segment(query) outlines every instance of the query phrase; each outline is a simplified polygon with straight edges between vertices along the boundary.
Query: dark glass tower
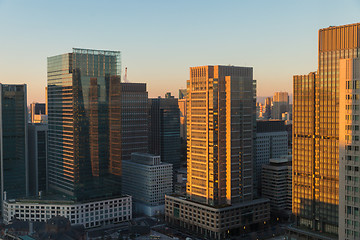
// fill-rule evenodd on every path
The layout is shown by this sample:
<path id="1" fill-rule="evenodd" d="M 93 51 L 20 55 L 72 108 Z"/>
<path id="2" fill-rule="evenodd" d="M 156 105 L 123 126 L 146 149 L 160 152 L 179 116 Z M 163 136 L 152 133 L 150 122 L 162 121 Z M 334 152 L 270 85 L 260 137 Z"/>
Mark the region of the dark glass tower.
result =
<path id="1" fill-rule="evenodd" d="M 48 122 L 49 126 L 48 139 L 48 174 L 49 188 L 71 196 L 77 200 L 116 196 L 121 194 L 121 139 L 120 135 L 121 129 L 120 67 L 120 52 L 82 49 L 73 49 L 73 52 L 48 58 Z"/>
<path id="2" fill-rule="evenodd" d="M 47 138 L 48 128 L 47 124 L 37 123 L 28 123 L 28 141 L 29 175 L 29 194 L 33 196 L 37 195 L 40 191 L 44 193 L 47 189 Z"/>
<path id="3" fill-rule="evenodd" d="M 146 83 L 121 83 L 121 126 L 121 160 L 131 160 L 131 153 L 135 152 L 142 153 L 146 153 L 148 149 L 148 93 L 146 90 Z"/>
<path id="4" fill-rule="evenodd" d="M 1 153 L 0 155 L 1 159 L 1 199 L 4 199 L 4 192 L 6 192 L 6 199 L 12 198 L 25 197 L 28 193 L 27 169 L 28 167 L 27 140 L 27 89 L 25 84 L 21 85 L 10 85 L 0 84 L 1 113 L 1 132 L 0 147 Z"/>
<path id="5" fill-rule="evenodd" d="M 168 96 L 167 98 L 162 98 L 150 99 L 149 104 L 150 119 L 149 123 L 149 128 L 150 132 L 149 137 L 149 152 L 156 155 L 160 155 L 163 162 L 172 163 L 175 170 L 180 167 L 180 149 L 181 145 L 180 140 L 180 113 L 178 105 L 178 100 L 173 97 Z"/>

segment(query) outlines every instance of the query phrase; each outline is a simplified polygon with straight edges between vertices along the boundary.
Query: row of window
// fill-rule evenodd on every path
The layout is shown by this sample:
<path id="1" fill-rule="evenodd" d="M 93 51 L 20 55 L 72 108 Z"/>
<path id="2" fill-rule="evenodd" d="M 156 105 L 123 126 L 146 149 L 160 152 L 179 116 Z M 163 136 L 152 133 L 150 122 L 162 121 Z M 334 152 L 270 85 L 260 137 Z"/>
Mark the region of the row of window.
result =
<path id="1" fill-rule="evenodd" d="M 359 89 L 360 87 L 360 81 L 356 80 L 352 80 L 354 81 L 346 81 L 346 89 Z"/>

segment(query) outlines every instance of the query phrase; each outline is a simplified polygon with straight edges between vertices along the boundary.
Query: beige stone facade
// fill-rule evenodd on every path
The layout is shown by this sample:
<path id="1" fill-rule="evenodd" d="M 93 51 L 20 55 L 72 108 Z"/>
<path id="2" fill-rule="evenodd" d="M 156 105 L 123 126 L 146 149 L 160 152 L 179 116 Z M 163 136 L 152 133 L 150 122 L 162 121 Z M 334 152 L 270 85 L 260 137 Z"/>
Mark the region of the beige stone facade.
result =
<path id="1" fill-rule="evenodd" d="M 220 207 L 214 207 L 186 200 L 186 197 L 165 195 L 165 219 L 168 224 L 177 226 L 199 235 L 201 235 L 209 239 L 224 239 L 233 230 L 241 231 L 245 232 L 252 224 L 266 225 L 270 218 L 270 205 L 268 199 L 258 199 L 241 203 Z"/>

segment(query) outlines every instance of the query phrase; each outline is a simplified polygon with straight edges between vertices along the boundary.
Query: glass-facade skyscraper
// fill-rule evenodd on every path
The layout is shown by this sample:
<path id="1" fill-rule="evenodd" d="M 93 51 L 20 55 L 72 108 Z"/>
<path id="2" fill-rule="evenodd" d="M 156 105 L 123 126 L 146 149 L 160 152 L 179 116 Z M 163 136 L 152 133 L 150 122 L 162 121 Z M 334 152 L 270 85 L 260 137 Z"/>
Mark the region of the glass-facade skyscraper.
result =
<path id="1" fill-rule="evenodd" d="M 1 110 L 0 112 L 1 128 L 0 132 L 1 136 L 0 142 L 1 172 L 1 203 L 3 198 L 16 198 L 28 196 L 28 160 L 27 137 L 27 88 L 25 84 L 19 85 L 14 85 L 0 84 L 0 90 Z M 6 192 L 6 197 L 4 196 L 4 192 Z"/>
<path id="2" fill-rule="evenodd" d="M 148 93 L 146 89 L 146 83 L 120 83 L 121 89 L 121 160 L 131 160 L 131 153 L 137 152 L 138 153 L 147 153 L 148 149 Z"/>
<path id="3" fill-rule="evenodd" d="M 150 130 L 149 139 L 149 149 L 150 153 L 161 156 L 161 161 L 168 163 L 172 163 L 174 169 L 180 168 L 180 150 L 181 146 L 180 135 L 180 111 L 178 105 L 178 99 L 171 97 L 165 98 L 159 98 L 149 99 L 149 109 L 150 115 L 149 132 Z"/>
<path id="4" fill-rule="evenodd" d="M 79 49 L 74 48 L 72 52 L 48 58 L 48 139 L 48 173 L 49 189 L 64 193 L 77 200 L 116 196 L 121 194 L 121 118 L 120 73 L 121 67 L 120 52 L 114 51 Z"/>
<path id="5" fill-rule="evenodd" d="M 47 139 L 48 139 L 47 135 L 47 131 L 48 127 L 47 124 L 39 123 L 28 123 L 28 148 L 29 170 L 29 195 L 34 196 L 38 195 L 40 191 L 45 193 L 47 190 Z"/>
<path id="6" fill-rule="evenodd" d="M 342 26 L 319 29 L 318 71 L 306 75 L 294 76 L 293 134 L 293 213 L 296 218 L 296 225 L 302 227 L 301 231 L 306 228 L 316 233 L 325 233 L 337 239 L 338 225 L 342 226 L 343 219 L 339 218 L 339 119 L 343 120 L 346 116 L 339 114 L 339 107 L 340 97 L 346 97 L 340 90 L 340 59 L 358 58 L 360 53 L 359 34 L 359 24 L 353 24 Z M 350 144 L 348 156 L 359 154 L 354 152 Z"/>

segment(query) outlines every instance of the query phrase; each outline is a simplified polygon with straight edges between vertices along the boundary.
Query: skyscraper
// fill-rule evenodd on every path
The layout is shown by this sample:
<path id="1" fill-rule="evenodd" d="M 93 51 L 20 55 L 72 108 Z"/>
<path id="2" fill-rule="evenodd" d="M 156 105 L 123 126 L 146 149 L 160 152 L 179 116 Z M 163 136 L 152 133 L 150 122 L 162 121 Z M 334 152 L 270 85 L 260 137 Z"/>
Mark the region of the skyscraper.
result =
<path id="1" fill-rule="evenodd" d="M 166 195 L 167 207 L 165 215 L 167 220 L 170 224 L 178 223 L 183 227 L 217 239 L 223 238 L 227 234 L 223 224 L 230 215 L 239 220 L 227 226 L 227 230 L 241 229 L 256 222 L 266 222 L 269 216 L 268 200 L 260 199 L 253 201 L 253 146 L 255 123 L 255 82 L 253 78 L 253 70 L 249 67 L 219 66 L 190 67 L 190 79 L 187 83 L 187 124 L 187 146 L 188 150 L 187 161 L 187 200 Z M 243 208 L 250 209 L 251 214 L 247 216 L 242 215 L 247 211 L 242 211 Z M 191 211 L 197 211 L 200 215 L 191 217 Z M 212 215 L 206 221 L 200 220 L 202 216 L 208 216 Z M 259 215 L 260 208 L 265 210 Z M 219 219 L 214 223 L 214 218 Z"/>
<path id="2" fill-rule="evenodd" d="M 271 118 L 281 120 L 282 118 L 282 113 L 289 111 L 289 96 L 287 92 L 275 92 L 273 97 L 272 104 L 273 104 L 271 114 Z"/>
<path id="3" fill-rule="evenodd" d="M 272 115 L 271 106 L 272 102 L 271 97 L 267 97 L 265 100 L 264 110 L 263 115 L 263 119 L 270 119 Z"/>
<path id="4" fill-rule="evenodd" d="M 359 54 L 359 24 L 353 24 L 342 26 L 319 29 L 318 71 L 307 75 L 294 76 L 293 132 L 293 213 L 296 218 L 296 225 L 304 227 L 317 233 L 331 234 L 333 238 L 337 238 L 338 226 L 343 226 L 339 217 L 339 120 L 347 117 L 339 114 L 339 105 L 340 97 L 345 94 L 340 92 L 340 70 L 339 63 L 342 58 L 357 58 Z"/>
<path id="5" fill-rule="evenodd" d="M 179 99 L 178 102 L 178 104 L 180 112 L 180 136 L 182 140 L 186 142 L 186 126 L 187 128 L 186 118 L 187 110 L 186 99 Z"/>
<path id="6" fill-rule="evenodd" d="M 121 160 L 131 160 L 131 154 L 135 152 L 142 153 L 148 153 L 148 93 L 146 89 L 146 83 L 120 83 L 121 91 Z"/>
<path id="7" fill-rule="evenodd" d="M 160 155 L 163 162 L 169 163 L 173 164 L 174 169 L 180 168 L 180 149 L 181 145 L 180 138 L 180 113 L 178 105 L 178 99 L 172 97 L 162 98 L 158 97 L 160 98 L 149 99 L 149 119 L 150 117 L 149 126 L 149 152 L 156 155 Z"/>
<path id="8" fill-rule="evenodd" d="M 48 137 L 48 174 L 49 188 L 66 194 L 78 200 L 115 196 L 121 194 L 121 139 L 120 135 L 121 127 L 120 70 L 121 69 L 120 52 L 112 51 L 81 49 L 74 48 L 73 52 L 48 58 L 48 122 L 49 126 Z"/>
<path id="9" fill-rule="evenodd" d="M 278 120 L 260 120 L 262 121 L 257 121 L 256 136 L 254 144 L 255 149 L 254 160 L 254 194 L 257 196 L 261 196 L 261 174 L 263 165 L 269 164 L 269 160 L 273 158 L 278 158 L 284 155 L 288 155 L 288 133 L 286 130 L 285 122 Z"/>
<path id="10" fill-rule="evenodd" d="M 360 58 L 340 59 L 339 75 L 340 73 L 339 110 L 339 239 L 347 240 L 360 238 L 360 159 L 359 114 L 360 72 Z"/>
<path id="11" fill-rule="evenodd" d="M 190 79 L 188 83 L 188 100 L 189 104 L 188 113 L 188 179 L 187 194 L 189 199 L 211 205 L 229 204 L 249 200 L 253 197 L 252 179 L 253 175 L 252 167 L 253 149 L 253 134 L 255 105 L 254 100 L 253 87 L 252 68 L 240 67 L 212 66 L 190 68 Z"/>
<path id="12" fill-rule="evenodd" d="M 48 128 L 47 124 L 37 123 L 28 123 L 28 142 L 29 176 L 29 196 L 36 196 L 40 191 L 45 193 L 47 190 L 47 145 L 48 147 L 47 140 Z"/>
<path id="13" fill-rule="evenodd" d="M 27 89 L 25 84 L 21 85 L 14 85 L 0 84 L 0 93 L 1 107 L 0 111 L 1 127 L 0 131 L 1 171 L 1 203 L 4 198 L 12 198 L 25 197 L 28 193 L 28 158 L 27 135 Z"/>
<path id="14" fill-rule="evenodd" d="M 47 123 L 47 113 L 46 104 L 44 103 L 35 103 L 35 102 L 30 104 L 30 117 L 31 123 Z"/>
<path id="15" fill-rule="evenodd" d="M 179 98 L 177 99 L 186 99 L 187 93 L 187 89 L 179 89 Z"/>

